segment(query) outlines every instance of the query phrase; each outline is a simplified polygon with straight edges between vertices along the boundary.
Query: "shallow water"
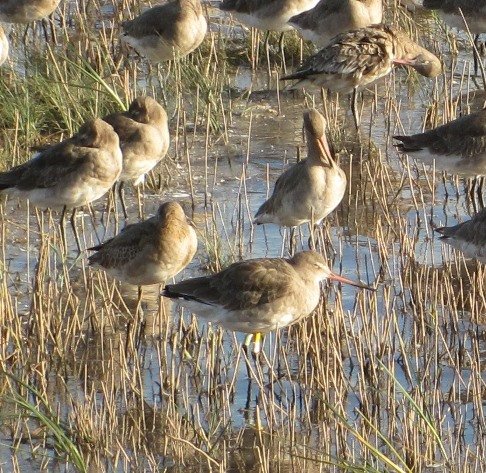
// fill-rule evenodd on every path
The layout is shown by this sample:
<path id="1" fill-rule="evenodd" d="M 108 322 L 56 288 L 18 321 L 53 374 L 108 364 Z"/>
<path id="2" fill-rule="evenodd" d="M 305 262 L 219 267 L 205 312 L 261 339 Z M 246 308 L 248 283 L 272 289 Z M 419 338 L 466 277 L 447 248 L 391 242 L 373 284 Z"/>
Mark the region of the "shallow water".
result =
<path id="1" fill-rule="evenodd" d="M 337 408 L 351 424 L 361 426 L 365 414 L 398 449 L 423 453 L 425 460 L 417 461 L 421 471 L 444 469 L 444 456 L 435 443 L 426 456 L 419 446 L 432 436 L 408 401 L 408 395 L 421 405 L 435 424 L 454 469 L 481 471 L 485 467 L 483 431 L 484 368 L 486 351 L 481 276 L 471 277 L 476 268 L 441 245 L 432 228 L 466 220 L 475 206 L 465 191 L 463 180 L 433 172 L 397 153 L 391 135 L 421 131 L 424 116 L 436 97 L 455 98 L 460 83 L 411 79 L 401 69 L 365 93 L 361 137 L 356 136 L 345 96 L 337 110 L 327 101 L 334 144 L 349 180 L 348 191 L 339 208 L 324 222 L 325 250 L 335 270 L 348 277 L 379 285 L 375 295 L 351 287 L 325 286 L 322 306 L 306 322 L 266 337 L 262 366 L 253 364 L 253 382 L 249 382 L 239 346 L 245 337 L 203 323 L 158 296 L 159 288 L 148 288 L 144 295 L 144 325 L 134 319 L 137 302 L 136 288 L 115 284 L 103 275 L 87 269 L 85 255 L 75 258 L 75 240 L 71 239 L 67 262 L 60 253 L 58 236 L 52 235 L 60 216 L 40 213 L 10 199 L 5 205 L 2 220 L 5 269 L 3 280 L 9 296 L 16 320 L 6 316 L 4 324 L 21 324 L 23 341 L 9 337 L 3 353 L 28 365 L 33 383 L 42 372 L 46 395 L 62 419 L 90 418 L 95 426 L 78 442 L 96 447 L 97 436 L 110 435 L 111 451 L 103 454 L 106 471 L 147 470 L 180 471 L 322 471 L 330 457 L 340 466 L 345 459 L 358 465 L 373 464 L 361 443 L 338 422 L 329 406 Z M 284 232 L 274 225 L 253 227 L 250 221 L 284 168 L 306 153 L 302 133 L 302 112 L 312 99 L 284 92 L 277 96 L 275 77 L 241 66 L 229 80 L 237 97 L 232 99 L 227 142 L 222 138 L 205 147 L 205 126 L 198 126 L 189 143 L 191 175 L 184 160 L 159 168 L 160 174 L 171 173 L 168 187 L 159 192 L 148 186 L 144 189 L 144 214 L 153 215 L 161 200 L 180 199 L 200 232 L 199 255 L 175 280 L 206 273 L 217 247 L 222 265 L 240 258 L 285 256 L 289 245 Z M 66 468 L 45 431 L 39 434 L 48 456 L 33 454 L 32 440 L 14 446 L 13 432 L 3 429 L 0 453 L 3 471 L 36 471 L 42 467 L 56 472 Z M 115 234 L 125 223 L 106 214 L 104 198 L 95 204 L 95 221 L 87 212 L 76 219 L 86 248 Z M 455 59 L 443 44 L 445 63 L 453 58 L 459 73 L 470 56 L 463 49 Z M 310 230 L 303 227 L 297 238 L 298 249 L 306 249 Z M 10 418 L 15 409 L 5 398 L 0 407 L 2 417 Z M 137 221 L 137 202 L 134 195 L 129 196 L 130 221 Z M 129 441 L 143 423 L 142 446 Z M 141 329 L 137 346 L 130 345 L 130 334 Z M 387 441 L 378 439 L 379 450 L 390 453 Z M 34 421 L 23 424 L 25 432 L 36 429 Z M 315 106 L 323 111 L 321 96 L 315 96 Z M 73 341 L 69 351 L 63 347 L 63 338 Z M 190 175 L 195 189 L 192 196 L 187 183 Z M 107 5 L 102 14 L 109 18 L 113 11 Z M 126 441 L 118 451 L 117 434 Z M 443 33 L 427 19 L 435 35 Z M 462 82 L 461 91 L 475 86 Z M 48 327 L 42 325 L 41 317 L 49 318 Z M 168 101 L 169 115 L 176 105 Z M 439 111 L 448 108 L 439 100 Z M 168 154 L 176 156 L 174 144 Z M 391 379 L 383 367 L 394 372 Z"/>

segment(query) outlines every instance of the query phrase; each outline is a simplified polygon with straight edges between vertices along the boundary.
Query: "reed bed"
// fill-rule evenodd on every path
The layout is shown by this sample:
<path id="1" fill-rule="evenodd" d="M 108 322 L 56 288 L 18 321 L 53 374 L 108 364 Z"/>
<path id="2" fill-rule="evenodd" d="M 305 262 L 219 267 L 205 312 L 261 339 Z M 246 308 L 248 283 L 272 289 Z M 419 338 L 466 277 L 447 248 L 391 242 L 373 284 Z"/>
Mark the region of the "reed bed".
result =
<path id="1" fill-rule="evenodd" d="M 151 175 L 144 192 L 144 213 L 151 216 L 162 199 L 180 198 L 199 229 L 199 254 L 182 276 L 216 271 L 241 258 L 287 254 L 288 235 L 270 226 L 254 228 L 250 220 L 283 168 L 303 153 L 302 110 L 314 105 L 326 114 L 330 137 L 350 182 L 342 205 L 326 220 L 316 244 L 342 274 L 379 285 L 376 294 L 335 286 L 325 287 L 318 311 L 302 323 L 268 336 L 259 361 L 250 360 L 252 379 L 247 379 L 240 336 L 208 325 L 159 296 L 159 288 L 145 290 L 142 316 L 136 315 L 137 289 L 116 283 L 103 273 L 88 269 L 84 253 L 77 259 L 64 251 L 56 213 L 37 211 L 10 198 L 0 206 L 0 471 L 262 471 L 397 471 L 486 471 L 484 408 L 485 321 L 484 268 L 441 246 L 432 227 L 464 219 L 478 205 L 465 190 L 465 181 L 425 169 L 397 155 L 391 143 L 392 133 L 438 124 L 473 106 L 477 87 L 471 80 L 469 59 L 462 50 L 464 45 L 429 16 L 415 19 L 390 3 L 390 17 L 418 35 L 436 49 L 450 71 L 430 85 L 400 70 L 364 95 L 363 117 L 366 133 L 356 136 L 346 98 L 275 93 L 283 65 L 278 54 L 262 55 L 262 42 L 224 20 L 206 38 L 201 50 L 178 63 L 156 68 L 121 48 L 118 39 L 121 12 L 138 13 L 139 3 L 124 0 L 122 4 L 107 2 L 68 3 L 45 26 L 26 32 L 17 27 L 11 32 L 12 48 L 18 53 L 0 73 L 2 169 L 27 160 L 33 145 L 55 141 L 74 132 L 85 119 L 122 109 L 139 93 L 152 94 L 168 107 L 172 142 L 168 157 Z M 112 197 L 98 202 L 78 219 L 82 242 L 87 247 L 116 233 L 121 225 Z M 294 35 L 286 43 L 287 68 L 292 68 L 308 51 Z M 308 228 L 297 235 L 297 248 L 307 247 Z M 138 207 L 133 195 L 128 202 L 135 216 Z"/>

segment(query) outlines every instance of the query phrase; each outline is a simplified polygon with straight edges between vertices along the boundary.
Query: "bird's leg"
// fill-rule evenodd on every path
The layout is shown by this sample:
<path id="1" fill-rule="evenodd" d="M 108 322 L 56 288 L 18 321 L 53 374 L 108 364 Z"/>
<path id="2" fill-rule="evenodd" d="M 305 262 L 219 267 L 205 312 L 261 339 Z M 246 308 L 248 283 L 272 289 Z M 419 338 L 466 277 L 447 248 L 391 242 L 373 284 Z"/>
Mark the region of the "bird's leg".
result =
<path id="1" fill-rule="evenodd" d="M 145 188 L 144 190 L 145 185 L 145 181 L 142 181 L 142 183 L 138 185 L 137 186 L 137 194 L 138 204 L 139 218 L 142 219 L 144 214 L 143 211 L 143 203 L 142 196 L 145 192 Z M 141 192 L 140 187 L 142 187 L 143 191 L 144 192 Z"/>
<path id="2" fill-rule="evenodd" d="M 251 380 L 252 376 L 250 364 L 250 360 L 249 347 L 251 343 L 253 338 L 253 334 L 249 333 L 245 338 L 245 340 L 242 346 L 245 357 L 245 364 L 248 378 Z"/>
<path id="3" fill-rule="evenodd" d="M 119 197 L 122 207 L 123 214 L 126 221 L 128 219 L 128 215 L 125 203 L 124 194 L 124 181 L 120 181 L 118 188 L 118 193 Z"/>
<path id="4" fill-rule="evenodd" d="M 318 233 L 318 225 L 310 223 L 310 235 L 308 241 L 308 245 L 310 250 L 316 250 L 317 243 L 319 234 Z"/>
<path id="5" fill-rule="evenodd" d="M 479 64 L 481 60 L 481 55 L 480 51 L 481 47 L 479 39 L 481 35 L 477 34 L 474 37 L 473 59 L 474 63 L 474 73 L 475 77 L 478 74 Z"/>
<path id="6" fill-rule="evenodd" d="M 484 209 L 485 205 L 483 192 L 484 188 L 485 180 L 484 176 L 481 176 L 477 178 L 478 182 L 477 183 L 477 190 L 476 190 L 478 202 L 480 209 Z"/>
<path id="7" fill-rule="evenodd" d="M 47 44 L 49 41 L 49 37 L 47 25 L 47 20 L 44 18 L 40 21 L 42 28 L 44 35 L 44 37 Z"/>
<path id="8" fill-rule="evenodd" d="M 282 32 L 279 39 L 279 48 L 281 53 L 283 68 L 285 74 L 287 73 L 286 66 L 286 61 L 284 47 L 284 32 Z"/>
<path id="9" fill-rule="evenodd" d="M 144 332 L 145 328 L 145 323 L 143 315 L 142 302 L 143 290 L 143 286 L 138 286 L 138 293 L 137 306 L 136 311 L 137 325 L 139 325 L 139 328 L 137 336 L 136 345 L 137 349 L 140 345 L 142 336 Z"/>
<path id="10" fill-rule="evenodd" d="M 143 315 L 142 304 L 143 288 L 142 286 L 138 286 L 138 293 L 136 309 L 136 315 L 138 316 L 139 312 L 142 316 Z"/>
<path id="11" fill-rule="evenodd" d="M 295 252 L 296 246 L 296 227 L 292 227 L 290 228 L 289 237 L 289 252 L 290 256 L 293 256 Z"/>
<path id="12" fill-rule="evenodd" d="M 356 128 L 358 131 L 360 123 L 360 119 L 358 111 L 357 100 L 357 89 L 355 88 L 353 89 L 352 102 L 352 111 L 355 123 Z"/>
<path id="13" fill-rule="evenodd" d="M 264 45 L 266 53 L 267 61 L 268 72 L 269 78 L 271 75 L 270 56 L 269 39 L 270 35 L 270 31 L 267 31 L 265 37 Z"/>
<path id="14" fill-rule="evenodd" d="M 62 244 L 66 253 L 67 253 L 67 242 L 65 228 L 65 222 L 66 210 L 67 210 L 66 206 L 64 206 L 61 215 L 60 224 L 61 236 Z"/>
<path id="15" fill-rule="evenodd" d="M 75 239 L 78 249 L 79 254 L 82 252 L 81 247 L 79 236 L 76 227 L 75 220 L 77 209 L 75 208 L 73 208 L 70 221 L 71 221 L 71 224 L 73 231 Z"/>
<path id="16" fill-rule="evenodd" d="M 258 332 L 253 335 L 253 340 L 254 346 L 253 353 L 256 357 L 260 354 L 262 347 L 263 340 L 263 336 L 262 333 Z"/>
<path id="17" fill-rule="evenodd" d="M 28 35 L 29 28 L 31 28 L 31 26 L 32 25 L 28 24 L 27 25 L 24 32 L 23 36 L 23 40 L 22 41 L 24 45 L 25 47 Z"/>

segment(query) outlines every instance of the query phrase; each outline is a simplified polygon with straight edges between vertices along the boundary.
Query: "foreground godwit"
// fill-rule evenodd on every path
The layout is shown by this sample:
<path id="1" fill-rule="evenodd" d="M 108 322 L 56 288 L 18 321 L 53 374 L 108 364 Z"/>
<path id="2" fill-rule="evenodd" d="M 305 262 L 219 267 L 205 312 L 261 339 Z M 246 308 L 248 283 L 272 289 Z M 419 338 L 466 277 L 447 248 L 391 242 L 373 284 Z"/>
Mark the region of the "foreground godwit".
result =
<path id="1" fill-rule="evenodd" d="M 0 21 L 11 23 L 27 23 L 32 21 L 39 20 L 51 14 L 57 7 L 60 1 L 61 0 L 0 0 Z"/>
<path id="2" fill-rule="evenodd" d="M 381 23 L 382 19 L 382 0 L 321 0 L 315 7 L 298 15 L 291 17 L 289 21 L 290 25 L 297 29 L 303 38 L 312 41 L 317 47 L 321 48 L 328 44 L 332 38 L 339 34 L 349 31 L 375 24 Z"/>
<path id="3" fill-rule="evenodd" d="M 278 179 L 271 197 L 257 210 L 254 222 L 258 224 L 273 223 L 283 226 L 297 226 L 313 220 L 317 224 L 338 206 L 344 196 L 347 180 L 344 172 L 337 164 L 330 150 L 326 137 L 326 122 L 322 115 L 314 109 L 304 112 L 304 126 L 306 133 L 308 152 L 308 157 L 286 170 Z"/>
<path id="4" fill-rule="evenodd" d="M 483 263 L 486 263 L 486 208 L 479 212 L 470 220 L 466 221 L 454 226 L 438 228 L 434 230 L 442 235 L 441 240 L 464 253 L 466 257 L 474 258 Z"/>
<path id="5" fill-rule="evenodd" d="M 453 27 L 464 30 L 466 29 L 464 19 L 471 34 L 475 35 L 474 40 L 476 50 L 473 55 L 474 59 L 474 72 L 477 73 L 479 59 L 476 53 L 480 51 L 479 35 L 486 31 L 486 0 L 423 0 L 423 7 L 430 10 L 436 10 L 447 24 Z"/>
<path id="6" fill-rule="evenodd" d="M 308 315 L 317 307 L 320 297 L 320 282 L 327 279 L 349 284 L 367 289 L 371 288 L 333 273 L 330 269 L 322 255 L 314 251 L 306 251 L 295 254 L 291 259 L 277 258 L 252 259 L 235 263 L 215 275 L 193 278 L 174 284 L 167 285 L 161 295 L 166 297 L 180 299 L 182 305 L 207 321 L 216 323 L 229 330 L 248 333 L 244 346 L 246 350 L 253 339 L 255 353 L 260 352 L 262 335 L 297 322 Z"/>
<path id="7" fill-rule="evenodd" d="M 290 75 L 282 77 L 282 80 L 299 80 L 290 88 L 304 87 L 308 85 L 326 88 L 334 92 L 353 93 L 352 108 L 356 126 L 360 126 L 357 108 L 357 89 L 365 86 L 390 73 L 396 64 L 412 66 L 420 74 L 427 77 L 436 77 L 442 70 L 440 61 L 436 56 L 420 46 L 404 34 L 384 25 L 380 24 L 347 32 L 336 36 L 329 44 L 307 60 L 298 71 Z"/>
<path id="8" fill-rule="evenodd" d="M 194 50 L 203 42 L 207 29 L 207 22 L 201 5 L 200 0 L 177 0 L 156 6 L 147 10 L 134 19 L 122 23 L 123 31 L 123 39 L 137 51 L 148 58 L 152 63 L 158 63 L 185 56 Z"/>
<path id="9" fill-rule="evenodd" d="M 7 37 L 3 28 L 0 25 L 0 65 L 1 65 L 5 62 L 8 57 L 9 49 L 9 45 Z"/>
<path id="10" fill-rule="evenodd" d="M 157 163 L 163 159 L 167 152 L 170 140 L 167 115 L 163 107 L 150 97 L 138 97 L 131 104 L 127 112 L 115 113 L 103 118 L 103 120 L 112 125 L 120 140 L 120 145 L 123 156 L 123 166 L 120 178 L 119 193 L 125 218 L 127 218 L 127 213 L 123 195 L 123 183 L 127 181 L 134 181 L 134 185 L 138 185 L 143 182 L 145 174 L 155 167 Z"/>
<path id="11" fill-rule="evenodd" d="M 263 30 L 282 31 L 287 30 L 291 28 L 288 22 L 291 17 L 303 12 L 312 8 L 317 4 L 319 0 L 223 0 L 219 7 L 221 10 L 229 12 L 245 25 Z"/>
<path id="12" fill-rule="evenodd" d="M 197 248 L 197 238 L 195 230 L 188 222 L 182 207 L 176 202 L 166 202 L 160 206 L 155 216 L 139 223 L 127 226 L 122 232 L 113 238 L 99 245 L 89 249 L 97 252 L 89 257 L 89 264 L 104 270 L 111 276 L 123 282 L 139 286 L 165 283 L 170 278 L 177 274 L 188 265 L 195 255 Z"/>
<path id="13" fill-rule="evenodd" d="M 36 206 L 46 208 L 63 208 L 62 225 L 67 207 L 73 209 L 71 221 L 78 249 L 82 250 L 74 222 L 76 209 L 101 197 L 110 189 L 119 177 L 122 167 L 122 154 L 120 149 L 118 136 L 109 124 L 100 119 L 95 119 L 85 123 L 74 136 L 44 150 L 35 156 L 31 160 L 8 171 L 0 174 L 0 191 L 3 190 L 14 196 L 27 199 Z"/>
<path id="14" fill-rule="evenodd" d="M 402 142 L 396 146 L 401 151 L 418 158 L 426 165 L 434 166 L 437 171 L 446 171 L 465 176 L 486 175 L 486 109 L 458 118 L 448 123 L 426 132 L 407 136 L 394 136 L 394 138 Z"/>

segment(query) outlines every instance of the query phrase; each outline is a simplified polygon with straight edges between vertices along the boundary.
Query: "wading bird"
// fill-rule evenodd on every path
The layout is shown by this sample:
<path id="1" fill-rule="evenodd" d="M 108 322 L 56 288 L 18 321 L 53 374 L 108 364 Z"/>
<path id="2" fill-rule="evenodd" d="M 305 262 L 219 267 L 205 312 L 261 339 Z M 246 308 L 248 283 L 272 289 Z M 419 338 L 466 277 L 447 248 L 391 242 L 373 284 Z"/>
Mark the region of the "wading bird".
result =
<path id="1" fill-rule="evenodd" d="M 323 87 L 333 92 L 353 93 L 352 102 L 352 111 L 357 129 L 359 125 L 359 119 L 357 107 L 357 90 L 366 86 L 390 73 L 395 65 L 407 65 L 412 67 L 420 74 L 427 77 L 436 77 L 442 70 L 441 63 L 436 56 L 420 46 L 404 34 L 384 25 L 380 24 L 347 32 L 334 37 L 329 44 L 307 60 L 297 72 L 281 78 L 284 80 L 298 80 L 289 89 L 294 89 L 309 86 Z"/>
<path id="2" fill-rule="evenodd" d="M 27 23 L 33 21 L 39 20 L 51 14 L 57 7 L 60 1 L 61 0 L 0 0 L 0 22 L 17 23 Z"/>
<path id="3" fill-rule="evenodd" d="M 482 50 L 479 40 L 480 33 L 486 32 L 486 0 L 423 0 L 423 7 L 430 10 L 436 10 L 447 24 L 462 30 L 466 30 L 464 19 L 470 32 L 474 35 L 475 50 L 473 55 L 474 61 L 474 73 L 477 74 L 478 66 L 480 59 L 477 54 Z"/>
<path id="4" fill-rule="evenodd" d="M 396 135 L 394 139 L 401 141 L 397 146 L 398 150 L 417 158 L 426 165 L 432 166 L 439 171 L 445 171 L 464 176 L 486 175 L 486 109 L 460 117 L 445 124 L 428 131 L 408 136 Z"/>
<path id="5" fill-rule="evenodd" d="M 192 261 L 197 249 L 197 238 L 195 230 L 188 221 L 184 212 L 179 203 L 171 201 L 160 205 L 156 215 L 144 221 L 126 226 L 121 233 L 101 244 L 88 249 L 97 252 L 89 257 L 89 264 L 95 268 L 101 268 L 114 278 L 126 283 L 138 286 L 161 284 L 181 271 Z"/>
<path id="6" fill-rule="evenodd" d="M 456 249 L 460 250 L 467 257 L 476 259 L 482 263 L 486 263 L 486 209 L 483 209 L 475 215 L 469 220 L 453 226 L 437 228 L 434 230 L 442 235 L 441 240 Z"/>
<path id="7" fill-rule="evenodd" d="M 271 197 L 261 205 L 255 216 L 254 223 L 258 224 L 273 223 L 282 226 L 296 226 L 312 221 L 317 224 L 338 206 L 344 196 L 347 180 L 344 172 L 338 165 L 329 147 L 326 137 L 326 122 L 323 116 L 313 108 L 304 113 L 304 126 L 306 134 L 308 151 L 308 157 L 287 169 L 277 180 Z"/>
<path id="8" fill-rule="evenodd" d="M 248 333 L 243 347 L 247 355 L 250 342 L 254 340 L 254 353 L 261 351 L 262 335 L 295 323 L 311 314 L 318 305 L 320 298 L 320 282 L 328 279 L 368 289 L 373 289 L 363 284 L 349 280 L 332 272 L 322 255 L 314 251 L 297 252 L 292 258 L 272 258 L 252 259 L 235 263 L 217 274 L 189 279 L 173 284 L 167 285 L 162 293 L 163 296 L 180 300 L 180 304 L 207 321 L 213 322 L 229 330 Z"/>
<path id="9" fill-rule="evenodd" d="M 120 140 L 120 145 L 123 157 L 123 167 L 119 179 L 120 183 L 118 189 L 123 211 L 125 218 L 128 217 L 123 194 L 123 186 L 126 181 L 132 181 L 137 186 L 143 182 L 146 173 L 153 169 L 166 155 L 170 141 L 167 115 L 163 107 L 150 97 L 138 97 L 131 104 L 128 111 L 109 115 L 102 119 L 112 125 Z"/>
<path id="10" fill-rule="evenodd" d="M 26 199 L 36 206 L 43 208 L 62 208 L 61 229 L 65 245 L 64 222 L 66 210 L 73 209 L 71 223 L 79 251 L 81 251 L 80 241 L 75 225 L 75 217 L 76 209 L 90 203 L 104 195 L 116 182 L 122 170 L 122 155 L 119 145 L 119 139 L 112 126 L 100 119 L 95 119 L 85 123 L 73 137 L 45 149 L 36 155 L 29 161 L 0 174 L 0 189 L 11 195 Z"/>
<path id="11" fill-rule="evenodd" d="M 332 38 L 339 34 L 371 25 L 381 23 L 382 19 L 382 0 L 320 0 L 320 2 L 313 8 L 290 18 L 289 24 L 299 31 L 299 32 L 304 39 L 312 41 L 318 48 L 322 48 L 330 42 Z"/>
<path id="12" fill-rule="evenodd" d="M 200 0 L 176 0 L 169 3 L 155 6 L 147 10 L 137 17 L 122 23 L 123 33 L 122 38 L 139 53 L 147 57 L 150 62 L 157 63 L 183 57 L 193 51 L 202 43 L 207 31 L 207 22 L 201 5 Z"/>

